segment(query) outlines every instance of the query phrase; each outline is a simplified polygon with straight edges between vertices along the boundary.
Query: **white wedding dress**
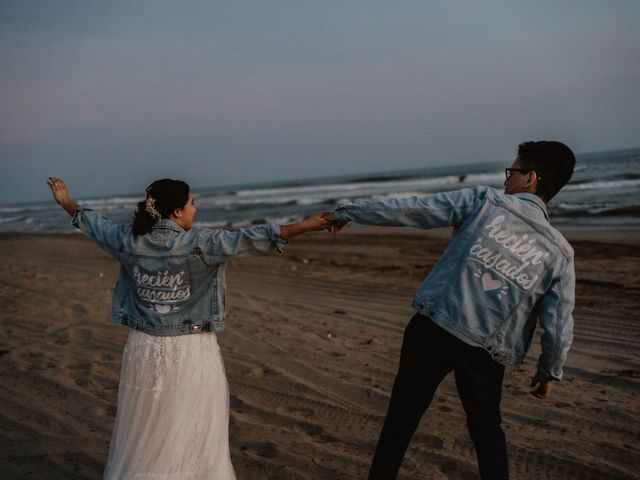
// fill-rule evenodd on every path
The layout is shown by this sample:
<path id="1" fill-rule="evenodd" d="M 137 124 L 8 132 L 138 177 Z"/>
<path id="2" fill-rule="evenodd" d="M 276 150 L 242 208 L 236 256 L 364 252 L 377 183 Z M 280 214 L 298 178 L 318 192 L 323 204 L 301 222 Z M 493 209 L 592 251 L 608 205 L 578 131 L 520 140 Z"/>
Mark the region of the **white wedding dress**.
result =
<path id="1" fill-rule="evenodd" d="M 204 333 L 167 337 L 153 336 L 131 329 L 124 351 L 118 396 L 117 412 L 104 480 L 234 480 L 235 476 L 230 458 L 228 436 L 229 404 L 228 386 L 221 356 L 215 333 Z"/>

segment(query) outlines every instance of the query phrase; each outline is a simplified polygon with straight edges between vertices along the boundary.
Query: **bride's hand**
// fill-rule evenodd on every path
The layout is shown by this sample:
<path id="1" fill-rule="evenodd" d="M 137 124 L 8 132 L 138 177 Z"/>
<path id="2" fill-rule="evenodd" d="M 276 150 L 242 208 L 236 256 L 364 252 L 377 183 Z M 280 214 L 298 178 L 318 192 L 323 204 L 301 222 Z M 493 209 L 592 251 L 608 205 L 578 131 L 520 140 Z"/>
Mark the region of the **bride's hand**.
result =
<path id="1" fill-rule="evenodd" d="M 68 190 L 64 181 L 58 178 L 54 177 L 49 177 L 47 183 L 50 187 L 54 198 L 59 205 L 70 215 L 74 215 L 75 210 L 78 208 L 78 204 L 73 200 L 69 198 L 69 194 Z"/>
<path id="2" fill-rule="evenodd" d="M 49 180 L 47 180 L 47 183 L 50 187 L 55 200 L 58 204 L 62 205 L 69 201 L 69 195 L 68 190 L 64 181 L 58 178 L 54 177 L 49 177 Z"/>

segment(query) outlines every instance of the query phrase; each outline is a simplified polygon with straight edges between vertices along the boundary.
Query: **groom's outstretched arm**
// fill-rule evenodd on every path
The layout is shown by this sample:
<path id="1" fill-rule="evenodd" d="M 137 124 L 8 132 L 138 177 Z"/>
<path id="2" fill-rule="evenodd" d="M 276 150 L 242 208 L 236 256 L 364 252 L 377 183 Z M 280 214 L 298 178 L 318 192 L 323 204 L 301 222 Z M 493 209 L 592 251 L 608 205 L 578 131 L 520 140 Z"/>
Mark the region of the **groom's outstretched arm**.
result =
<path id="1" fill-rule="evenodd" d="M 458 225 L 475 209 L 480 207 L 489 187 L 476 187 L 422 196 L 396 197 L 387 198 L 380 200 L 362 200 L 345 204 L 335 210 L 333 219 L 336 231 L 342 228 L 346 222 L 350 221 L 366 225 L 387 226 L 407 226 L 419 228 L 432 228 Z"/>

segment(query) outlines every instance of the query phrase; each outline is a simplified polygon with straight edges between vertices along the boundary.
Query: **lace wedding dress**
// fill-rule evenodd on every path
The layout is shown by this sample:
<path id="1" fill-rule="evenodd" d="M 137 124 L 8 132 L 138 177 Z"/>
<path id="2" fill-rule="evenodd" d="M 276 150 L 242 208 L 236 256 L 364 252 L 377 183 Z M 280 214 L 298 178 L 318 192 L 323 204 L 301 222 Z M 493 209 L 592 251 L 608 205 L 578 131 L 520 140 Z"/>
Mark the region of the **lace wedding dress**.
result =
<path id="1" fill-rule="evenodd" d="M 232 480 L 236 478 L 230 459 L 228 436 L 229 401 L 227 383 L 219 347 L 214 332 L 168 337 L 153 336 L 131 329 L 124 351 L 116 417 L 104 480 Z"/>

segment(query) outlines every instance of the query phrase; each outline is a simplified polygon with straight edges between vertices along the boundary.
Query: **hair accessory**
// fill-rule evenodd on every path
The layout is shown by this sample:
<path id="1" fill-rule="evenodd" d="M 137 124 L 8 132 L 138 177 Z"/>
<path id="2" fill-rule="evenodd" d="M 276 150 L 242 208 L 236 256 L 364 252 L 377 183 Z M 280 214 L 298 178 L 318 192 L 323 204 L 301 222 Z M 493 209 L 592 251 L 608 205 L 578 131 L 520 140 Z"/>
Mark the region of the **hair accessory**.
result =
<path id="1" fill-rule="evenodd" d="M 161 219 L 162 218 L 160 213 L 156 210 L 155 205 L 156 201 L 152 196 L 148 195 L 147 196 L 145 200 L 145 209 L 148 214 L 153 218 L 157 220 Z"/>

